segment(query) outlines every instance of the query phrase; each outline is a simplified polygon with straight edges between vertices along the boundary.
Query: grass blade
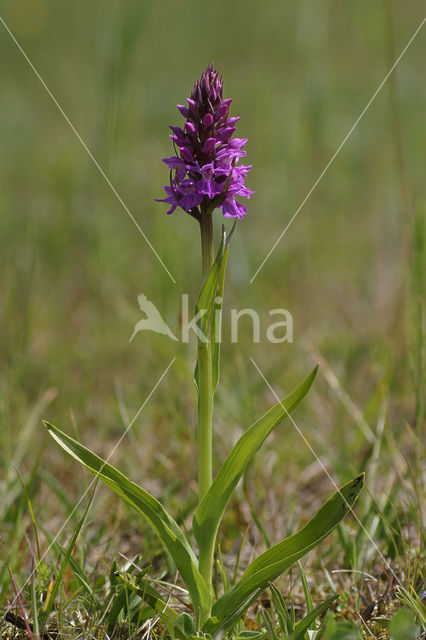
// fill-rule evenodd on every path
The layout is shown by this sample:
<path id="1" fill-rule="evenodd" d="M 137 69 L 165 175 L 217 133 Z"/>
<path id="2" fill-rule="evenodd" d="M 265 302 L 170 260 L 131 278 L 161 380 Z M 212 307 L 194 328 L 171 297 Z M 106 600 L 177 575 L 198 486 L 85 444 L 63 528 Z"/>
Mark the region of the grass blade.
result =
<path id="1" fill-rule="evenodd" d="M 83 569 L 75 559 L 71 555 L 68 560 L 68 563 L 76 579 L 89 597 L 91 602 L 91 606 L 94 606 L 100 608 L 100 603 L 96 595 L 94 590 L 85 577 Z M 59 555 L 66 556 L 67 550 L 55 540 L 51 534 L 42 526 L 41 529 L 49 543 L 49 546 Z"/>
<path id="2" fill-rule="evenodd" d="M 328 609 L 331 604 L 338 598 L 338 595 L 334 595 L 315 608 L 306 615 L 302 620 L 297 623 L 293 632 L 291 636 L 290 635 L 290 640 L 303 640 L 305 634 L 308 630 L 313 628 L 313 624 L 318 616 Z"/>
<path id="3" fill-rule="evenodd" d="M 37 588 L 34 568 L 32 565 L 31 586 L 31 607 L 33 623 L 34 639 L 39 640 L 39 631 L 38 616 L 37 593 Z"/>
<path id="4" fill-rule="evenodd" d="M 120 571 L 115 574 L 131 591 L 135 593 L 151 608 L 153 613 L 158 616 L 169 631 L 173 629 L 174 636 L 180 640 L 187 640 L 187 636 L 182 630 L 179 618 L 181 618 L 173 609 L 169 607 L 160 594 L 145 578 L 140 578 Z"/>
<path id="5" fill-rule="evenodd" d="M 178 614 L 172 609 L 171 609 L 163 599 L 161 595 L 153 586 L 149 584 L 148 580 L 144 578 L 137 580 L 137 577 L 122 571 L 118 571 L 116 575 L 129 589 L 135 593 L 157 613 L 166 614 L 169 619 L 176 621 Z"/>
<path id="6" fill-rule="evenodd" d="M 82 528 L 91 504 L 94 494 L 94 490 L 89 499 L 86 507 L 68 543 L 64 557 L 62 561 L 58 575 L 55 581 L 49 598 L 46 602 L 46 605 L 40 617 L 40 627 L 44 628 L 55 601 L 56 596 L 63 583 L 63 578 L 79 534 Z"/>
<path id="7" fill-rule="evenodd" d="M 25 628 L 30 640 L 34 640 L 33 634 L 32 632 L 32 628 L 28 620 L 26 612 L 23 606 L 22 601 L 20 597 L 20 593 L 17 588 L 17 586 L 10 568 L 9 569 L 9 573 L 12 583 L 15 594 L 15 597 L 22 615 L 22 618 L 24 622 Z"/>
<path id="8" fill-rule="evenodd" d="M 310 592 L 306 576 L 301 563 L 299 560 L 298 564 L 299 572 L 301 577 L 303 592 L 304 592 L 305 602 L 307 614 L 311 613 L 314 609 L 313 601 Z M 309 629 L 311 630 L 315 630 L 315 624 Z"/>
<path id="9" fill-rule="evenodd" d="M 287 605 L 282 595 L 275 585 L 272 582 L 269 586 L 272 596 L 282 635 L 285 637 L 289 636 L 293 630 L 294 626 L 290 617 L 288 610 Z"/>

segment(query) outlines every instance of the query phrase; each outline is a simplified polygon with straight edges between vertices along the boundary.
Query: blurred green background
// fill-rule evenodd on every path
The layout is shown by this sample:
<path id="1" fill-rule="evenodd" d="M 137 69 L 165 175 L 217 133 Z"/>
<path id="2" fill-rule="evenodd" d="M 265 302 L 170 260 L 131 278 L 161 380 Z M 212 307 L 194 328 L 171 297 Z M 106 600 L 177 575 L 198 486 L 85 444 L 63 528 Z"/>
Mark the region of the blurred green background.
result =
<path id="1" fill-rule="evenodd" d="M 416 400 L 411 361 L 416 359 L 416 299 L 422 294 L 420 221 L 425 213 L 424 152 L 426 86 L 424 82 L 425 33 L 423 28 L 253 283 L 249 281 L 317 179 L 423 18 L 421 2 L 370 2 L 242 0 L 216 2 L 132 0 L 94 2 L 31 0 L 2 0 L 1 15 L 176 280 L 172 282 L 66 122 L 6 30 L 0 23 L 0 236 L 1 472 L 6 478 L 17 455 L 20 470 L 31 469 L 37 456 L 73 492 L 78 470 L 45 436 L 39 419 L 44 416 L 68 431 L 78 430 L 84 442 L 102 454 L 110 450 L 175 355 L 175 363 L 133 427 L 133 447 L 126 438 L 114 459 L 160 496 L 175 481 L 186 498 L 196 477 L 195 434 L 194 345 L 179 345 L 162 336 L 145 333 L 127 342 L 140 315 L 136 295 L 142 292 L 157 305 L 173 329 L 179 328 L 180 295 L 186 291 L 194 304 L 200 283 L 199 233 L 195 221 L 180 211 L 167 218 L 164 206 L 154 202 L 169 177 L 161 158 L 172 154 L 168 125 L 181 122 L 175 104 L 184 102 L 195 80 L 211 60 L 223 70 L 225 96 L 234 98 L 232 114 L 241 116 L 237 134 L 248 138 L 248 161 L 254 166 L 246 184 L 257 191 L 233 239 L 226 291 L 222 381 L 217 395 L 216 454 L 221 458 L 238 433 L 272 401 L 270 392 L 248 358 L 253 356 L 278 394 L 289 390 L 313 365 L 312 349 L 319 350 L 356 406 L 375 429 L 380 384 L 389 406 L 387 429 L 398 439 L 405 421 L 414 418 Z M 298 415 L 300 426 L 327 467 L 345 480 L 361 467 L 366 444 L 355 409 L 344 405 L 322 376 Z M 276 434 L 256 468 L 279 494 L 303 483 L 303 471 L 315 461 L 289 426 L 281 435 Z M 267 323 L 269 308 L 286 307 L 294 317 L 294 344 L 251 343 L 249 322 L 241 322 L 241 341 L 229 343 L 229 308 L 256 308 Z M 27 424 L 25 455 L 18 456 Z M 44 397 L 48 389 L 57 389 L 55 400 Z M 325 478 L 323 492 L 331 489 Z"/>

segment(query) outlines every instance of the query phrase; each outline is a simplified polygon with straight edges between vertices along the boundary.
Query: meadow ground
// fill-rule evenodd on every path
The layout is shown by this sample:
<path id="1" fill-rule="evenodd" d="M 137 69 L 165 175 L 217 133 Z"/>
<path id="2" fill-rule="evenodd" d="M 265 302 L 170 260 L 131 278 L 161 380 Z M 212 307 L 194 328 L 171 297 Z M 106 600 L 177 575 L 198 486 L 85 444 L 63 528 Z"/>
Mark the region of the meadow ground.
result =
<path id="1" fill-rule="evenodd" d="M 198 225 L 181 211 L 167 218 L 164 206 L 154 202 L 169 177 L 160 159 L 172 153 L 167 126 L 180 123 L 175 104 L 183 102 L 200 73 L 211 60 L 223 70 L 226 97 L 234 97 L 233 114 L 240 115 L 239 134 L 248 138 L 248 161 L 254 165 L 246 184 L 257 191 L 232 240 L 225 297 L 221 380 L 216 399 L 214 456 L 216 467 L 242 431 L 275 400 L 253 360 L 277 395 L 283 396 L 319 361 L 320 376 L 294 417 L 305 439 L 286 421 L 272 435 L 252 463 L 227 513 L 221 531 L 221 566 L 233 575 L 243 538 L 240 567 L 254 554 L 304 524 L 333 488 L 324 468 L 339 485 L 365 470 L 367 486 L 356 507 L 357 520 L 350 516 L 321 546 L 275 584 L 299 617 L 311 606 L 338 592 L 333 608 L 337 620 L 352 620 L 363 637 L 388 637 L 388 621 L 401 602 L 419 614 L 425 586 L 424 559 L 424 299 L 426 194 L 424 189 L 425 31 L 422 27 L 313 191 L 313 186 L 423 20 L 422 2 L 287 2 L 244 0 L 211 3 L 131 0 L 96 3 L 37 0 L 3 0 L 0 16 L 0 131 L 0 355 L 0 615 L 14 602 L 13 576 L 31 620 L 39 589 L 45 596 L 62 563 L 63 551 L 85 508 L 89 494 L 79 503 L 92 479 L 51 440 L 41 424 L 44 417 L 74 435 L 99 454 L 107 457 L 140 407 L 148 400 L 114 454 L 111 462 L 158 497 L 185 525 L 196 505 L 195 392 L 193 381 L 195 347 L 146 331 L 128 342 L 140 314 L 136 295 L 143 293 L 158 306 L 171 328 L 178 332 L 183 292 L 194 305 L 201 281 Z M 115 568 L 149 567 L 152 579 L 174 582 L 174 570 L 152 533 L 106 487 L 98 487 L 57 595 L 51 626 L 69 637 L 129 637 L 134 631 L 127 600 L 114 618 L 110 577 Z M 25 59 L 18 41 L 175 280 L 167 273 Z M 265 337 L 269 309 L 285 307 L 294 321 L 293 343 L 271 344 Z M 271 640 L 278 624 L 272 595 L 269 591 L 244 620 L 247 629 L 265 628 Z M 230 309 L 257 309 L 262 321 L 260 343 L 253 343 L 250 319 L 241 320 L 238 342 L 230 340 Z M 297 211 L 297 216 L 259 272 L 263 260 Z M 7 637 L 21 632 L 2 619 L 0 633 Z M 35 561 L 45 557 L 34 580 L 29 579 Z M 333 638 L 356 638 L 342 627 Z M 173 591 L 173 602 L 184 609 L 180 592 Z M 152 390 L 174 357 L 174 362 L 151 396 Z M 155 626 L 151 637 L 162 637 L 161 625 Z"/>

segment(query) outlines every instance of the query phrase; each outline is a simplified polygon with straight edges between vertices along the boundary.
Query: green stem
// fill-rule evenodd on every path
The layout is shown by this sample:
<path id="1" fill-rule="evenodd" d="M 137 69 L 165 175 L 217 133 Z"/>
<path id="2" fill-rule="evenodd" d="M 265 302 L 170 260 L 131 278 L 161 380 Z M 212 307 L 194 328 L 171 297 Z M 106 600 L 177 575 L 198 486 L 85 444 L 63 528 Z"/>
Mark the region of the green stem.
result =
<path id="1" fill-rule="evenodd" d="M 204 281 L 210 271 L 212 265 L 214 260 L 213 226 L 212 214 L 203 209 L 202 208 L 200 223 L 201 240 L 202 262 L 202 277 Z"/>
<path id="2" fill-rule="evenodd" d="M 211 346 L 210 342 L 202 343 L 199 339 L 198 348 L 198 457 L 198 472 L 199 494 L 199 503 L 203 499 L 212 483 L 212 424 L 213 406 L 212 383 L 212 361 Z"/>
<path id="3" fill-rule="evenodd" d="M 213 407 L 212 355 L 210 336 L 208 336 L 208 343 L 198 338 L 198 468 L 199 502 L 203 499 L 212 483 L 212 429 Z M 213 232 L 212 215 L 204 210 L 201 214 L 200 224 L 202 256 L 202 269 L 203 281 L 207 276 L 214 261 Z M 206 549 L 201 546 L 200 550 L 199 565 L 200 572 L 207 584 L 211 587 L 212 581 L 213 548 Z"/>
<path id="4" fill-rule="evenodd" d="M 213 405 L 212 378 L 212 361 L 211 346 L 210 342 L 206 343 L 199 341 L 198 348 L 198 441 L 198 467 L 199 501 L 203 499 L 212 484 L 212 427 Z M 200 545 L 199 560 L 199 569 L 202 576 L 210 587 L 212 583 L 212 567 L 213 561 L 214 545 L 208 548 L 204 545 Z"/>
<path id="5" fill-rule="evenodd" d="M 198 458 L 199 502 L 204 497 L 212 483 L 212 426 L 213 404 L 212 373 L 212 356 L 210 336 L 205 336 L 209 339 L 206 343 L 198 337 Z M 202 258 L 202 274 L 204 282 L 213 264 L 213 232 L 212 215 L 202 208 L 200 223 Z"/>

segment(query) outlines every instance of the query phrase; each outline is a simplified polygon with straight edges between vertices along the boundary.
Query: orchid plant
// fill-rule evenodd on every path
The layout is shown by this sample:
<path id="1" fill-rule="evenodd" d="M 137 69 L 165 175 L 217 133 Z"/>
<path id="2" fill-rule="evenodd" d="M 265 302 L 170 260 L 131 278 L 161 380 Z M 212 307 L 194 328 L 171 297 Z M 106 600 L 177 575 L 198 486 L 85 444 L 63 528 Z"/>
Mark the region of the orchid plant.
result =
<path id="1" fill-rule="evenodd" d="M 201 235 L 202 285 L 196 307 L 199 320 L 198 355 L 194 376 L 198 395 L 198 475 L 199 501 L 193 517 L 192 533 L 185 533 L 157 499 L 87 448 L 51 424 L 44 422 L 50 434 L 62 447 L 114 491 L 149 523 L 174 561 L 190 598 L 192 615 L 175 613 L 147 581 L 138 583 L 122 574 L 122 578 L 173 630 L 173 635 L 180 638 L 195 636 L 213 637 L 230 629 L 268 585 L 317 545 L 337 526 L 354 505 L 363 484 L 363 475 L 358 476 L 335 492 L 301 530 L 268 549 L 251 562 L 237 582 L 215 599 L 212 583 L 212 573 L 219 526 L 232 494 L 250 461 L 271 432 L 296 408 L 311 387 L 317 372 L 317 366 L 296 389 L 259 418 L 246 430 L 232 449 L 213 479 L 212 456 L 213 424 L 213 400 L 219 378 L 220 325 L 225 273 L 232 232 L 236 221 L 244 217 L 247 208 L 235 198 L 249 197 L 253 192 L 244 185 L 250 167 L 239 163 L 245 155 L 246 139 L 234 137 L 238 117 L 229 116 L 231 99 L 224 99 L 222 78 L 211 64 L 195 84 L 187 105 L 176 105 L 185 120 L 184 127 L 171 127 L 175 155 L 164 160 L 170 171 L 170 183 L 164 187 L 167 197 L 158 201 L 170 204 L 169 215 L 179 207 L 199 222 Z M 220 207 L 224 216 L 236 219 L 229 235 L 223 228 L 216 256 L 214 251 L 213 213 Z"/>

